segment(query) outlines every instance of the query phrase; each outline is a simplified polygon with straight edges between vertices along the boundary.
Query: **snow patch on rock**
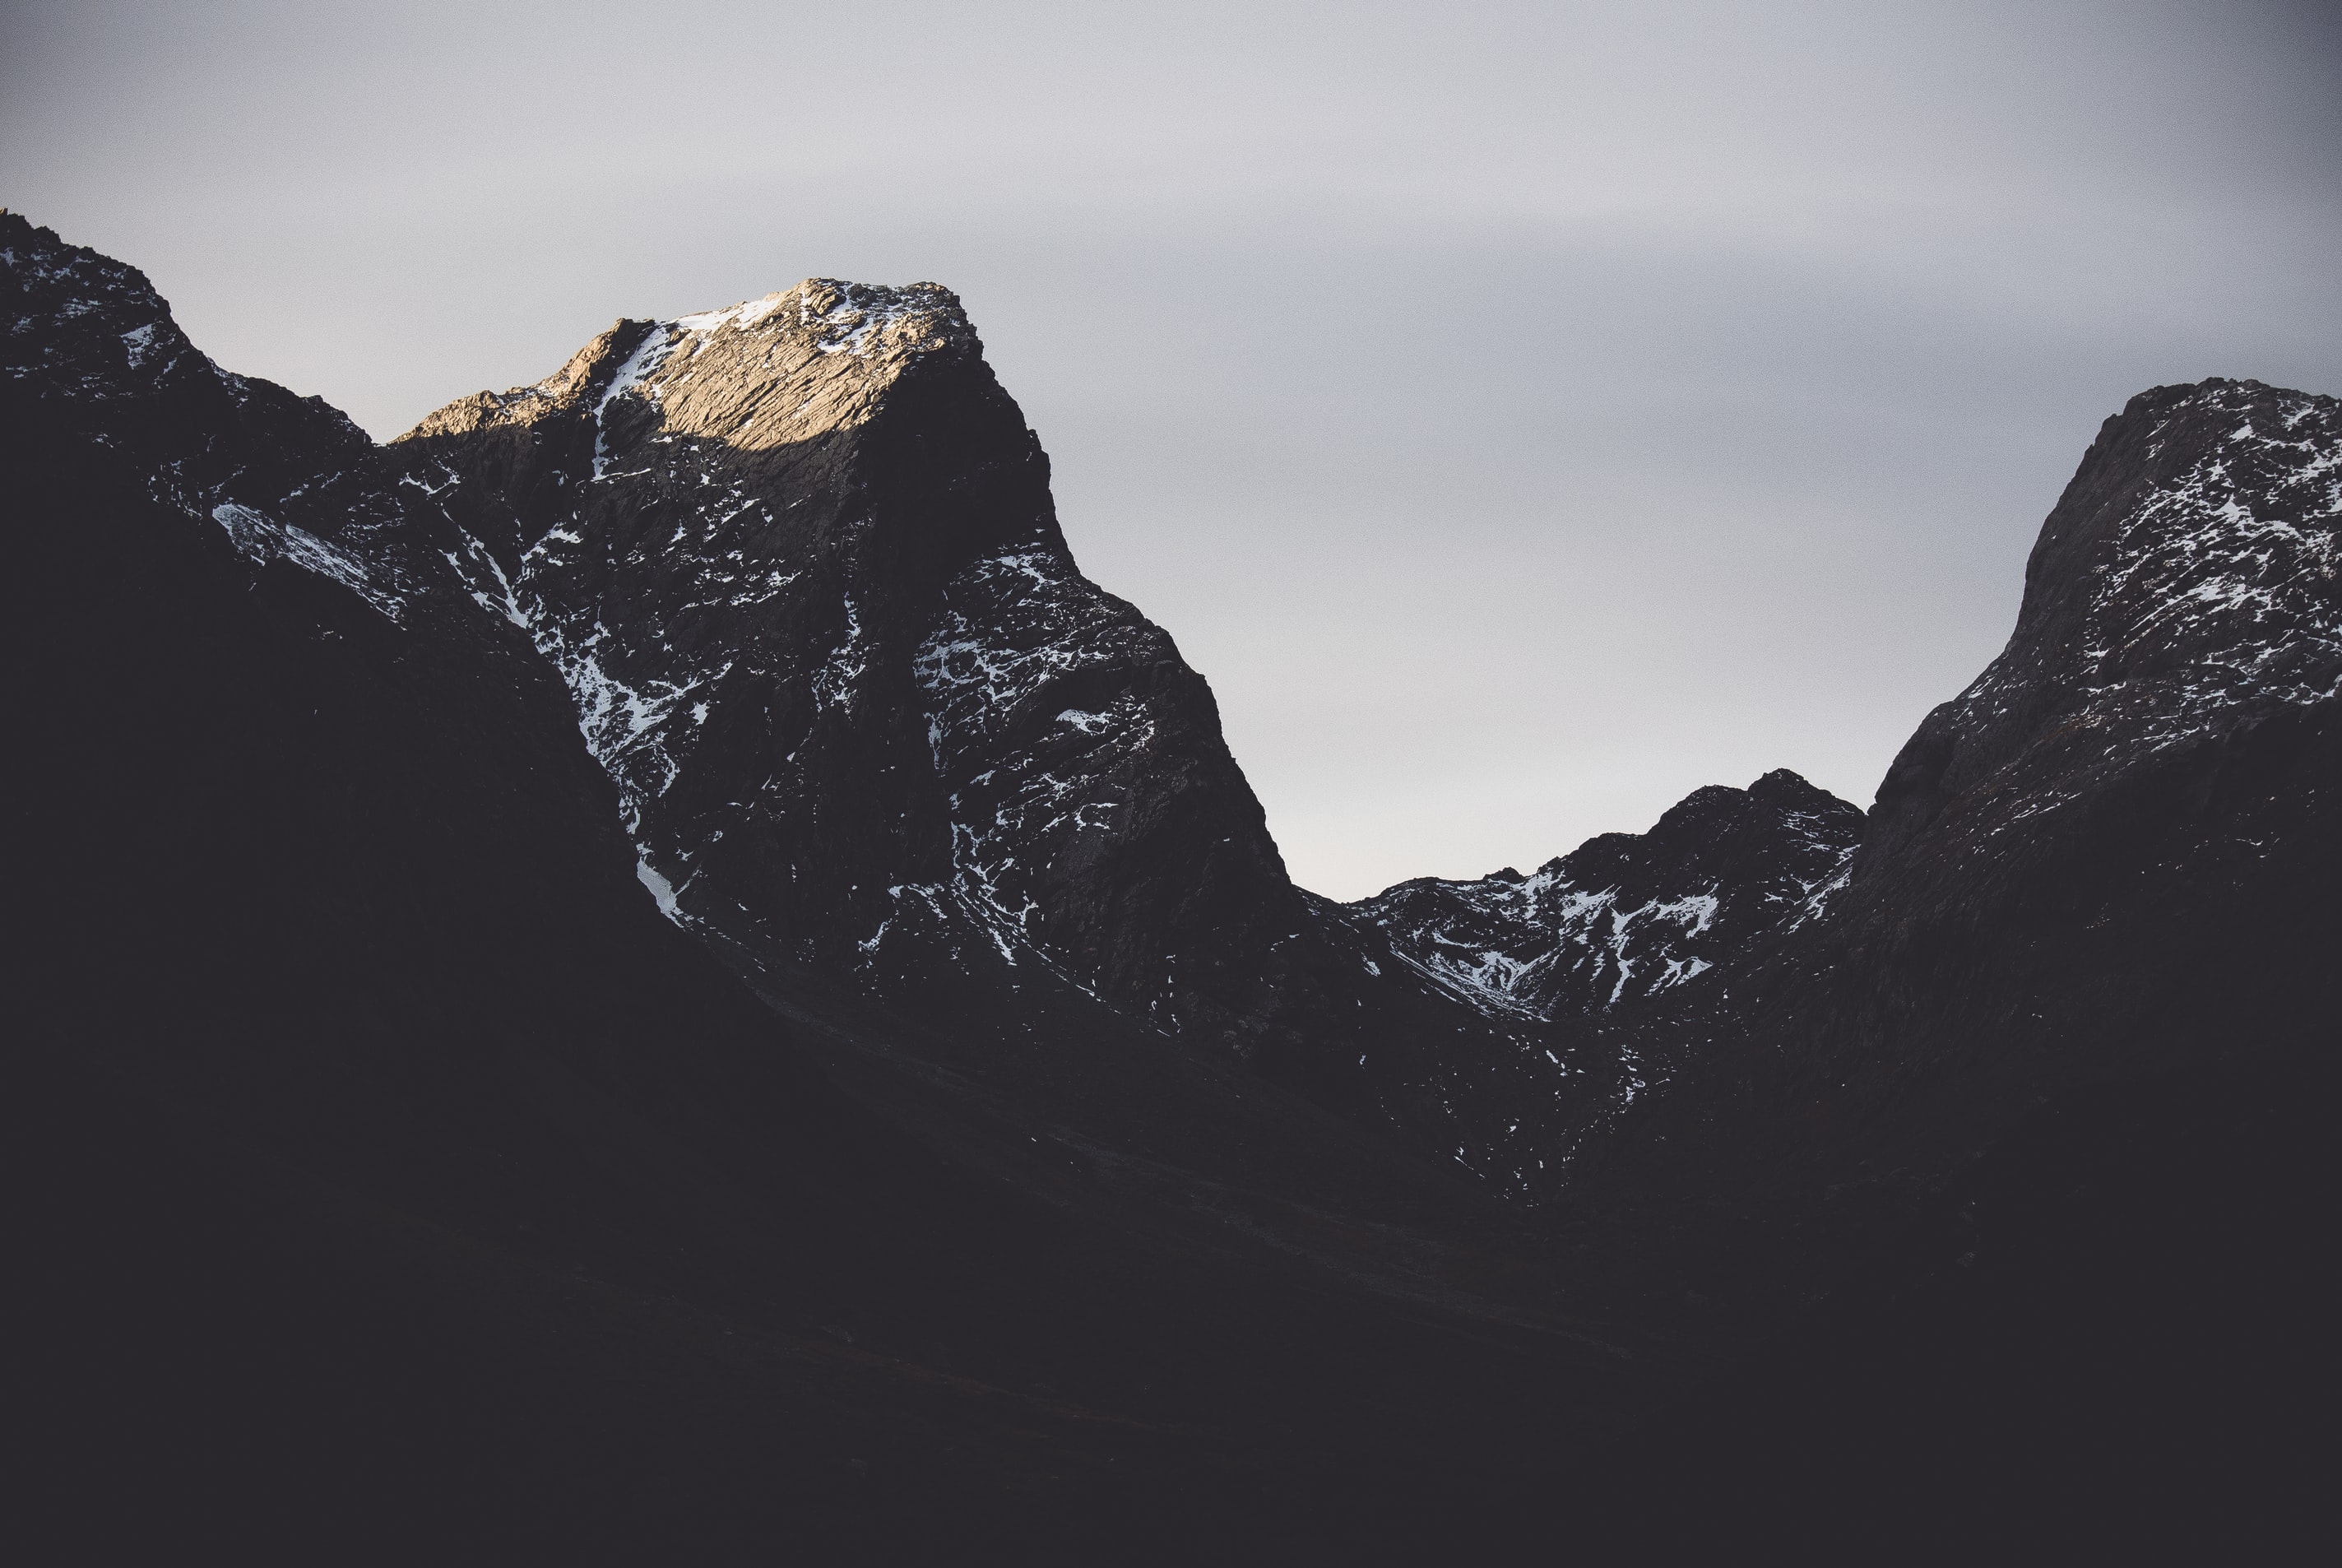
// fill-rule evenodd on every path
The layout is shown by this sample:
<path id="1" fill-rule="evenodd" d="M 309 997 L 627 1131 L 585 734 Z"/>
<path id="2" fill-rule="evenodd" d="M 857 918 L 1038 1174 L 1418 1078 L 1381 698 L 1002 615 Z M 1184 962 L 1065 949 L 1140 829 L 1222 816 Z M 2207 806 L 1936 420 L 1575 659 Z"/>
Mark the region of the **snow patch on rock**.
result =
<path id="1" fill-rule="evenodd" d="M 249 506 L 225 502 L 211 508 L 211 518 L 224 529 L 241 554 L 256 565 L 280 559 L 342 584 L 395 624 L 405 601 L 373 581 L 365 565 L 349 552 L 297 526 L 278 523 Z"/>

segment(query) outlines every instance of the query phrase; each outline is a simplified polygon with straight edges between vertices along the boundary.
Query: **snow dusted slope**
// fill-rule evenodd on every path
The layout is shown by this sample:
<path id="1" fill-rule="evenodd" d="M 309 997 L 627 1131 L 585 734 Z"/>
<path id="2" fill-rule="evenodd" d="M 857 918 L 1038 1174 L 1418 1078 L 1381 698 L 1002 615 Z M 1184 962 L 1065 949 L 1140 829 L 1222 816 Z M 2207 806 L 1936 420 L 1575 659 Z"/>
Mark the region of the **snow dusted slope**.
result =
<path id="1" fill-rule="evenodd" d="M 2332 398 L 2218 379 L 2145 393 L 2104 427 L 2044 528 L 2027 566 L 2026 599 L 2008 646 L 1964 694 L 1932 713 L 1890 769 L 1865 847 L 1864 864 L 1882 864 L 1929 830 L 1976 847 L 2095 796 L 2129 776 L 2217 745 L 2282 711 L 2329 704 L 2342 689 L 2342 404 Z"/>
<path id="2" fill-rule="evenodd" d="M 1860 834 L 1860 810 L 1781 769 L 1741 791 L 1715 785 L 1696 792 L 1667 812 L 1646 835 L 1606 834 L 1524 876 L 1508 869 L 1476 882 L 1412 881 L 1348 907 L 1345 913 L 1382 931 L 1404 963 L 1492 1014 L 1546 1019 L 1654 996 L 1706 974 L 1767 935 L 1790 931 L 1819 914 L 1843 882 Z"/>

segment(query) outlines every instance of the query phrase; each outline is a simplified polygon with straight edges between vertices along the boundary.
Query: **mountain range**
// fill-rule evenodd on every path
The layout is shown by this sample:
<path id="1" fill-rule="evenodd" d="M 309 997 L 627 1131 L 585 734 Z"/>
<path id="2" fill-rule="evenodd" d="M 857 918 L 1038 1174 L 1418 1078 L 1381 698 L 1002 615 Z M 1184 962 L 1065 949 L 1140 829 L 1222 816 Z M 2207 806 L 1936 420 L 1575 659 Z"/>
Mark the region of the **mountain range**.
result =
<path id="1" fill-rule="evenodd" d="M 110 1561 L 158 1543 L 305 1561 L 1398 1561 L 1714 1554 L 1918 1560 L 2228 1547 L 2309 1527 L 2334 1389 L 2329 1249 L 2342 747 L 2342 403 L 2239 380 L 2155 388 L 2107 421 L 2039 534 L 2011 642 L 1969 688 L 1926 716 L 1865 812 L 1787 772 L 1694 792 L 1652 826 L 1468 883 L 1419 879 L 1345 905 L 1294 884 L 1198 676 L 1166 631 L 1082 575 L 1054 512 L 1046 458 L 950 291 L 815 279 L 726 310 L 616 324 L 538 384 L 458 399 L 382 444 L 321 402 L 215 366 L 133 268 L 0 214 L 19 873 L 10 959 L 13 1155 L 38 1320 L 23 1390 L 43 1561 Z"/>

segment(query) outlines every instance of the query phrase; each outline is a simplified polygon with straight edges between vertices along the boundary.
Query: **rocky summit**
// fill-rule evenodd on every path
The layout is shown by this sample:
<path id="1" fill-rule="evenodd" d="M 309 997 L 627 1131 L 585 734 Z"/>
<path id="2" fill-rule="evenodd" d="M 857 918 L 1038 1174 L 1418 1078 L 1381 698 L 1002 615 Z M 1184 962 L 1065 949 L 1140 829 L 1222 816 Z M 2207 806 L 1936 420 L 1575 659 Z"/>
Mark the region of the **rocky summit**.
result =
<path id="1" fill-rule="evenodd" d="M 2233 1551 L 2311 1517 L 2335 1295 L 2317 1240 L 2330 1205 L 2342 758 L 2342 404 L 2238 380 L 2154 389 L 2107 423 L 2042 529 L 2008 648 L 1916 730 L 1866 813 L 1786 771 L 1694 791 L 1654 824 L 1470 882 L 1418 879 L 1345 905 L 1294 886 L 1200 678 L 1166 631 L 1082 575 L 1054 509 L 1046 458 L 950 290 L 813 279 L 728 309 L 614 325 L 538 384 L 461 398 L 382 445 L 322 403 L 215 366 L 136 270 L 0 214 L 0 398 L 20 883 L 10 939 L 12 1186 L 33 1209 L 20 1261 L 44 1361 L 13 1405 L 42 1436 L 24 1523 L 43 1562 L 228 1552 L 245 1561 L 753 1561 L 1198 1563 L 1802 1557 L 1841 1562 Z"/>
<path id="2" fill-rule="evenodd" d="M 896 994 L 940 965 L 1029 971 L 1250 1054 L 1264 1009 L 1246 995 L 1271 948 L 1304 919 L 1257 806 L 1221 740 L 1211 694 L 1161 630 L 1080 576 L 1054 514 L 1042 448 L 991 373 L 956 298 L 934 285 L 896 290 L 812 280 L 763 300 L 670 322 L 620 322 L 539 385 L 463 400 L 432 415 L 394 446 L 405 477 L 460 525 L 473 592 L 524 624 L 573 691 L 589 745 L 619 786 L 646 882 L 670 913 L 772 963 L 798 963 Z"/>

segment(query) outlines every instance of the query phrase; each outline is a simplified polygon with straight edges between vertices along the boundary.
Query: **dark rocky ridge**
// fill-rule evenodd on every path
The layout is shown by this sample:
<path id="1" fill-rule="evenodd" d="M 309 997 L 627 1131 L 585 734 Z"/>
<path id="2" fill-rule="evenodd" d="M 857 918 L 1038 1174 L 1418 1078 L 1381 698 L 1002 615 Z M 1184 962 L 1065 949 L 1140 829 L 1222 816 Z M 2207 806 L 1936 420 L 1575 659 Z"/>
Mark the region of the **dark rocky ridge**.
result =
<path id="1" fill-rule="evenodd" d="M 2336 832 L 2336 404 L 2237 382 L 2156 391 L 2110 423 L 2044 532 L 2011 649 L 1897 761 L 1847 885 L 1801 920 L 1787 892 L 1844 850 L 1844 814 L 1781 779 L 1695 796 L 1641 840 L 1598 841 L 1547 868 L 1629 910 L 1628 978 L 1712 953 L 1723 969 L 1642 995 L 1484 882 L 1384 895 L 1567 976 L 1540 1017 L 1438 974 L 1438 948 L 1291 889 L 1265 838 L 1183 903 L 1196 828 L 1257 821 L 1200 689 L 1160 633 L 1079 580 L 1053 531 L 1037 454 L 941 290 L 796 292 L 795 338 L 756 330 L 790 301 L 608 335 L 540 390 L 473 400 L 385 454 L 326 409 L 202 362 L 137 274 L 3 215 L 12 666 L 27 695 L 11 804 L 30 835 L 7 990 L 31 1046 L 12 1060 L 15 1190 L 44 1197 L 26 1264 L 63 1394 L 27 1402 L 56 1500 L 98 1475 L 154 1477 L 142 1496 L 71 1509 L 59 1542 L 220 1542 L 247 1557 L 732 1555 L 790 1533 L 816 1554 L 880 1559 L 1446 1560 L 1572 1544 L 1598 1556 L 1774 1547 L 1847 1560 L 2197 1546 L 2307 1518 L 2305 1422 L 2331 1401 L 2319 1234 L 2331 1199 Z M 1262 1069 L 1534 1196 L 1524 1223 L 1263 1081 Z M 861 866 L 926 870 L 934 926 L 877 934 Z M 1218 962 L 1156 982 L 1146 950 L 1116 954 L 1117 897 Z M 748 793 L 794 739 L 819 742 L 786 801 Z M 759 619 L 776 570 L 831 590 Z M 756 998 L 655 912 L 660 888 Z M 1226 928 L 1209 900 L 1258 897 L 1280 918 Z M 1680 1371 L 1720 1357 L 1736 1371 L 1686 1406 Z M 1712 894 L 1706 931 L 1656 915 Z"/>
<path id="2" fill-rule="evenodd" d="M 1422 974 L 1490 1012 L 1548 1019 L 1562 1012 L 1591 1013 L 1648 998 L 1697 978 L 1777 932 L 1785 934 L 1820 915 L 1845 882 L 1860 834 L 1862 812 L 1784 769 L 1766 775 L 1745 791 L 1710 785 L 1671 808 L 1646 835 L 1603 834 L 1526 877 L 1509 868 L 1475 883 L 1413 880 L 1348 908 L 1388 935 L 1397 954 Z"/>

